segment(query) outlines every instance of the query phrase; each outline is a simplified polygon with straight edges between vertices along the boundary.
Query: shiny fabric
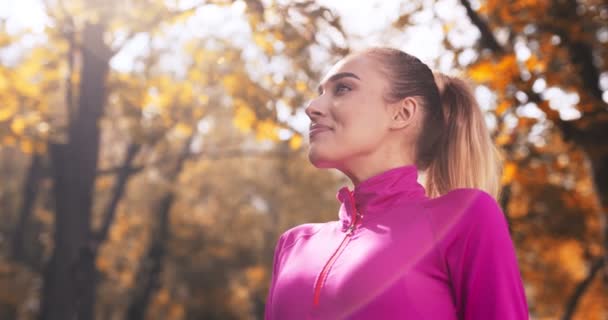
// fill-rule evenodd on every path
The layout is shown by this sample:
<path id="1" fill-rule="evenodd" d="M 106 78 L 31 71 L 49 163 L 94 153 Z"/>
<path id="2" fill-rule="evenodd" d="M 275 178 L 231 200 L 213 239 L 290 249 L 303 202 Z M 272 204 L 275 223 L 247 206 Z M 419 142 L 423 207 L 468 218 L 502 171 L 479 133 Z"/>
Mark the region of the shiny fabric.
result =
<path id="1" fill-rule="evenodd" d="M 265 320 L 295 319 L 444 319 L 487 320 L 528 319 L 528 308 L 515 251 L 504 215 L 497 202 L 486 192 L 471 188 L 455 189 L 440 197 L 432 199 L 426 197 L 424 187 L 417 182 L 418 174 L 415 164 L 387 170 L 362 182 L 352 191 L 345 186 L 338 191 L 337 198 L 341 203 L 337 220 L 323 223 L 309 223 L 296 226 L 284 232 L 277 241 L 274 255 L 272 275 L 265 312 Z M 352 233 L 348 236 L 348 228 L 356 218 L 357 211 L 362 215 Z"/>

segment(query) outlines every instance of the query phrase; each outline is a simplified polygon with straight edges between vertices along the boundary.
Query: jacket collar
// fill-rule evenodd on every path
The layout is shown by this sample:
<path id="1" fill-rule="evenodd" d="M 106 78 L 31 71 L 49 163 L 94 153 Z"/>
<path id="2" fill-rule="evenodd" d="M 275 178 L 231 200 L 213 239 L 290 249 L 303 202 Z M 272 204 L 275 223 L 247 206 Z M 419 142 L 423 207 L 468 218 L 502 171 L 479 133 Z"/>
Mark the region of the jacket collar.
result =
<path id="1" fill-rule="evenodd" d="M 338 190 L 336 197 L 341 203 L 339 214 L 339 218 L 342 223 L 343 228 L 347 227 L 354 218 L 357 212 L 364 216 L 363 221 L 369 218 L 369 216 L 385 211 L 398 202 L 407 201 L 418 201 L 427 199 L 425 188 L 417 181 L 418 177 L 418 171 L 416 165 L 411 164 L 390 169 L 369 178 L 359 183 L 352 191 L 345 186 Z"/>

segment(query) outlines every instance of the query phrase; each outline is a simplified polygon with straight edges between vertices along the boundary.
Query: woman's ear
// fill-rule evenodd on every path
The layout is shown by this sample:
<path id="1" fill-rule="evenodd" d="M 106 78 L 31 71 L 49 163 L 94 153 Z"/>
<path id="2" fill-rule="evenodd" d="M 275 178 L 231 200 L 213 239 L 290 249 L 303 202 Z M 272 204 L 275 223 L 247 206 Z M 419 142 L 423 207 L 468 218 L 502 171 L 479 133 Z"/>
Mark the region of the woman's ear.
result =
<path id="1" fill-rule="evenodd" d="M 411 124 L 415 117 L 419 105 L 417 100 L 412 97 L 407 97 L 391 105 L 391 118 L 390 129 L 401 129 L 406 127 Z"/>

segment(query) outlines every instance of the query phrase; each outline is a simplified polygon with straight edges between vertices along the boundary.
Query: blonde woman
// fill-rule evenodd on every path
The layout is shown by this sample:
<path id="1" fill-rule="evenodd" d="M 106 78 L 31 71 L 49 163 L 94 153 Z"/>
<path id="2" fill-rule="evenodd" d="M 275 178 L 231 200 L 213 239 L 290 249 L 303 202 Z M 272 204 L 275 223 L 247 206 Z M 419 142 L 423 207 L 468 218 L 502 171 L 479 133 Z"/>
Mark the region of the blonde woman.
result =
<path id="1" fill-rule="evenodd" d="M 336 221 L 298 225 L 284 232 L 276 244 L 272 275 L 265 313 L 265 320 L 290 319 L 456 319 L 477 320 L 528 319 L 528 309 L 515 251 L 504 214 L 497 202 L 501 169 L 501 156 L 490 137 L 481 111 L 468 85 L 461 79 L 435 73 L 417 58 L 394 48 L 373 48 L 346 56 L 332 67 L 319 86 L 319 95 L 307 105 L 306 112 L 311 119 L 309 159 L 317 168 L 336 168 L 352 181 L 354 188 L 342 187 L 336 194 L 341 204 Z M 422 184 L 418 182 L 419 175 L 425 179 Z"/>

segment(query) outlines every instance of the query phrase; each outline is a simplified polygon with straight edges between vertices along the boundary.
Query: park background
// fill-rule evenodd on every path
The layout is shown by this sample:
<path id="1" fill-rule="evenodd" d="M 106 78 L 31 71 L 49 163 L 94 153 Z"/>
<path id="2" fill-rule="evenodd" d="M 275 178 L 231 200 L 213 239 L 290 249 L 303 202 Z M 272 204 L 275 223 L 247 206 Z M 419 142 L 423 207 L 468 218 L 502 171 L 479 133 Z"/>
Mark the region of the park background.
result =
<path id="1" fill-rule="evenodd" d="M 608 319 L 608 4 L 600 0 L 438 0 L 369 1 L 187 0 L 0 0 L 0 319 L 86 320 L 193 319 L 262 319 L 276 241 L 282 232 L 300 223 L 337 220 L 336 190 L 349 182 L 335 171 L 315 169 L 306 159 L 308 120 L 303 110 L 325 71 L 343 55 L 373 45 L 393 46 L 419 57 L 434 69 L 470 79 L 495 141 L 507 156 L 501 183 L 505 191 L 499 201 L 509 222 L 533 319 Z"/>

